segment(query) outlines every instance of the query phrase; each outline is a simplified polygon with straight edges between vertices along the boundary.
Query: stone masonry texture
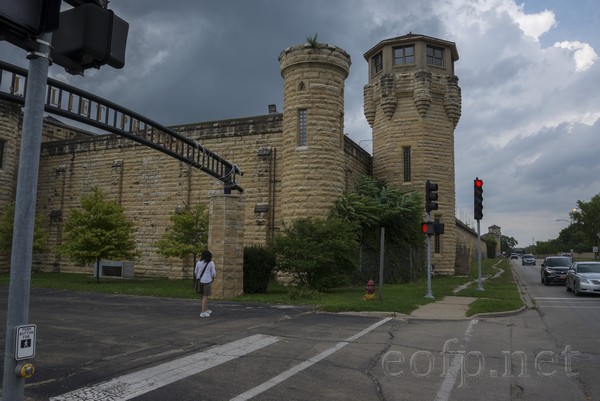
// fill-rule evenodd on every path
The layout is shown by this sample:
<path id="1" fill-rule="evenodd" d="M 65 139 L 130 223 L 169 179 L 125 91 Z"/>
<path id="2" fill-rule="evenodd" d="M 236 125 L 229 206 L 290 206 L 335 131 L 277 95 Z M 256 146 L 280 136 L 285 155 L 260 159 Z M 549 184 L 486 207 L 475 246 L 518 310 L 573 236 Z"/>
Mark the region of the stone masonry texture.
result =
<path id="1" fill-rule="evenodd" d="M 454 216 L 454 128 L 460 116 L 460 91 L 452 75 L 410 71 L 375 80 L 365 86 L 365 115 L 373 129 L 373 158 L 344 134 L 344 82 L 348 75 L 351 63 L 349 55 L 339 47 L 322 44 L 306 45 L 288 47 L 278 57 L 283 80 L 284 110 L 260 116 L 177 125 L 170 128 L 202 145 L 240 167 L 244 174 L 235 180 L 245 191 L 225 196 L 222 183 L 200 171 L 155 150 L 116 135 L 95 135 L 66 125 L 51 117 L 45 119 L 38 188 L 37 210 L 46 220 L 50 249 L 48 253 L 34 255 L 33 270 L 92 273 L 92 266 L 74 266 L 54 250 L 62 240 L 63 224 L 70 210 L 79 207 L 81 197 L 96 186 L 124 207 L 126 216 L 135 223 L 137 249 L 140 255 L 134 266 L 136 276 L 192 278 L 193 260 L 159 256 L 155 245 L 170 224 L 170 217 L 176 210 L 199 203 L 207 205 L 210 211 L 209 248 L 213 253 L 218 273 L 214 288 L 215 296 L 221 298 L 239 295 L 243 289 L 242 270 L 244 246 L 264 243 L 281 229 L 282 225 L 302 217 L 326 217 L 338 197 L 352 189 L 356 178 L 370 174 L 402 189 L 422 191 L 427 178 L 440 185 L 440 209 L 433 214 L 446 224 L 441 253 L 435 255 L 436 270 L 452 273 L 457 242 L 465 243 L 472 250 L 473 231 L 461 226 L 458 236 Z M 4 141 L 3 165 L 0 171 L 0 204 L 14 199 L 22 116 L 20 107 L 0 101 L 0 140 Z M 411 146 L 413 178 L 411 184 L 402 181 L 402 146 Z M 298 109 L 307 110 L 307 144 L 298 146 Z M 7 259 L 0 258 L 0 269 L 5 271 L 10 267 Z"/>

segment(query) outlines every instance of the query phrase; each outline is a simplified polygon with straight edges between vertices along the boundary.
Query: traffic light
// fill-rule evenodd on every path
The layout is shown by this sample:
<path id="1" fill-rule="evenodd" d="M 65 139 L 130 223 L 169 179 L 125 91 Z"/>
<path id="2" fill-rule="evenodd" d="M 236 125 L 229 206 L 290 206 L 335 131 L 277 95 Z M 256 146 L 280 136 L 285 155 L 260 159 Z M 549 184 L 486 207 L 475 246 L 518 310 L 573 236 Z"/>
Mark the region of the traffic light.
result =
<path id="1" fill-rule="evenodd" d="M 483 216 L 483 180 L 476 178 L 474 181 L 474 216 L 476 220 L 481 220 Z"/>
<path id="2" fill-rule="evenodd" d="M 118 69 L 123 67 L 125 62 L 125 51 L 129 25 L 111 11 L 93 3 L 87 3 L 60 13 L 60 22 L 58 30 L 53 34 L 52 41 L 53 47 L 51 57 L 54 63 L 65 68 L 67 72 L 74 74 L 80 74 L 87 68 L 98 68 L 104 64 Z"/>
<path id="3" fill-rule="evenodd" d="M 61 0 L 0 0 L 0 40 L 5 40 L 17 46 L 26 50 L 37 50 L 37 43 L 35 39 L 45 33 L 55 31 L 59 25 L 59 17 Z"/>
<path id="4" fill-rule="evenodd" d="M 424 234 L 431 235 L 437 235 L 444 234 L 445 228 L 444 224 L 436 221 L 437 222 L 423 222 L 421 228 L 421 229 Z"/>
<path id="5" fill-rule="evenodd" d="M 424 234 L 431 235 L 435 234 L 435 232 L 434 223 L 430 222 L 423 222 L 422 225 L 422 231 Z"/>
<path id="6" fill-rule="evenodd" d="M 426 201 L 425 209 L 428 214 L 433 210 L 438 210 L 438 205 L 436 201 L 438 200 L 438 184 L 433 183 L 428 180 L 425 186 L 426 192 L 425 203 Z"/>

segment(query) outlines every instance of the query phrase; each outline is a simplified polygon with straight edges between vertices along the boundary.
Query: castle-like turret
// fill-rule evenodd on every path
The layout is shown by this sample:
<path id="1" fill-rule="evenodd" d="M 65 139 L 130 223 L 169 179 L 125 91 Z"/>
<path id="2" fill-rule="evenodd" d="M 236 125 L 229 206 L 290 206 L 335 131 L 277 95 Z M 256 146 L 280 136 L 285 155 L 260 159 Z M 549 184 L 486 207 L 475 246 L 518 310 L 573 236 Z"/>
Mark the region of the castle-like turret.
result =
<path id="1" fill-rule="evenodd" d="M 445 234 L 435 238 L 433 253 L 436 272 L 453 273 L 456 251 L 456 242 L 454 160 L 454 129 L 459 120 L 461 112 L 461 94 L 457 78 L 454 74 L 454 63 L 459 57 L 454 43 L 422 35 L 409 34 L 404 36 L 382 41 L 364 54 L 369 66 L 369 82 L 364 88 L 364 113 L 373 131 L 373 171 L 375 178 L 405 190 L 413 190 L 425 194 L 425 182 L 429 180 L 439 185 L 439 209 L 432 212 L 432 220 L 438 220 L 445 224 Z"/>
<path id="2" fill-rule="evenodd" d="M 283 141 L 281 155 L 281 217 L 284 222 L 289 222 L 300 217 L 326 217 L 337 198 L 342 195 L 345 188 L 345 168 L 343 152 L 344 140 L 344 82 L 348 75 L 351 62 L 350 57 L 345 51 L 335 46 L 315 43 L 288 47 L 279 56 L 280 69 L 284 82 Z"/>

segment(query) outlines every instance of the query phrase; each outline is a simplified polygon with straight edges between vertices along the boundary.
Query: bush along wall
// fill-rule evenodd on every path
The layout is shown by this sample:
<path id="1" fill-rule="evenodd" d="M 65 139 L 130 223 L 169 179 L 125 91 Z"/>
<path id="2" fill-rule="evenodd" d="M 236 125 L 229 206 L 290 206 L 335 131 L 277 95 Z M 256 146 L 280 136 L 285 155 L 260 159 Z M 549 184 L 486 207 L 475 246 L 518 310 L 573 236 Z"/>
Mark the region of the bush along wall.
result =
<path id="1" fill-rule="evenodd" d="M 243 279 L 244 294 L 261 293 L 266 293 L 270 279 L 271 279 L 275 265 L 275 258 L 274 254 L 264 247 L 255 245 L 256 246 L 249 246 L 244 248 Z"/>

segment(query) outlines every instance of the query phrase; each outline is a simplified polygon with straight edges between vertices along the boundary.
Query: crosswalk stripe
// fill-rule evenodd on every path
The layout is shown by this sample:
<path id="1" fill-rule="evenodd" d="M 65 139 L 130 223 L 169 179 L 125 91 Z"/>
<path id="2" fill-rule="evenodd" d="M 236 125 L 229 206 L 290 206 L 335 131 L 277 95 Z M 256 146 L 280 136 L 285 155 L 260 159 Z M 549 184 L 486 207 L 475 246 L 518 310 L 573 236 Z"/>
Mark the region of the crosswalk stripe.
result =
<path id="1" fill-rule="evenodd" d="M 266 391 L 302 371 L 317 363 L 345 346 L 370 332 L 391 319 L 392 318 L 384 318 L 352 336 L 315 356 L 289 369 L 261 384 L 231 399 L 230 401 L 246 401 Z"/>
<path id="2" fill-rule="evenodd" d="M 194 354 L 152 367 L 118 377 L 90 387 L 86 387 L 58 396 L 50 398 L 50 401 L 90 401 L 94 400 L 113 401 L 121 401 L 128 400 L 203 371 L 255 351 L 279 341 L 279 337 L 257 334 Z"/>

